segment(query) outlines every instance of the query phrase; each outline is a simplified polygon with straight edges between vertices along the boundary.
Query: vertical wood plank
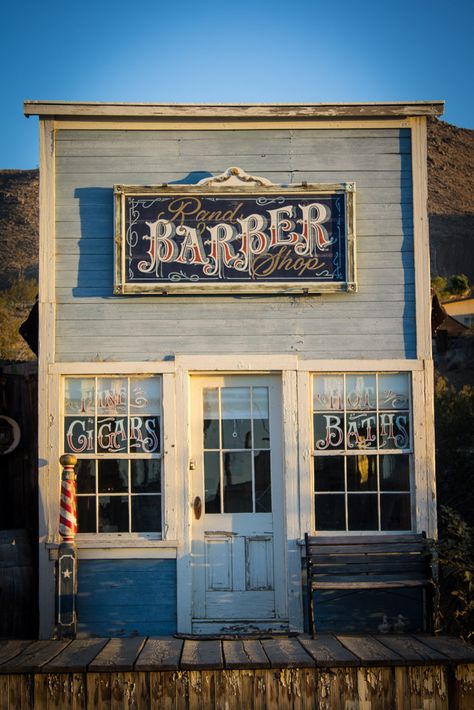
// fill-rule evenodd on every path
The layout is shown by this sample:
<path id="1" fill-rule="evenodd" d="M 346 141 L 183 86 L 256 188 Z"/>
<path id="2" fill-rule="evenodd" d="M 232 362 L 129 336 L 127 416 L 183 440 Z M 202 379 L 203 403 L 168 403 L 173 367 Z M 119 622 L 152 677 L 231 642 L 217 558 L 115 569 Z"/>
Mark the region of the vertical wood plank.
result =
<path id="1" fill-rule="evenodd" d="M 40 403 L 38 427 L 39 485 L 39 496 L 42 503 L 42 513 L 39 517 L 39 607 L 41 611 L 39 634 L 39 638 L 50 638 L 54 625 L 55 591 L 53 565 L 49 560 L 48 552 L 45 548 L 44 543 L 52 540 L 57 533 L 59 518 L 59 472 L 58 462 L 52 459 L 51 439 L 53 434 L 52 423 L 57 430 L 59 424 L 54 420 L 55 412 L 49 389 L 49 365 L 54 362 L 55 354 L 55 262 L 54 258 L 55 210 L 55 140 L 53 123 L 49 120 L 40 120 L 40 178 L 39 199 L 40 209 L 39 232 L 39 343 L 38 376 L 38 399 Z"/>
<path id="2" fill-rule="evenodd" d="M 94 710 L 110 710 L 111 706 L 111 678 L 109 673 L 88 673 L 87 678 L 87 707 L 94 708 Z"/>
<path id="3" fill-rule="evenodd" d="M 368 708 L 375 707 L 379 710 L 391 710 L 395 702 L 395 694 L 394 671 L 390 668 L 367 667 L 358 669 L 357 674 L 357 682 L 359 702 L 362 708 Z"/>
<path id="4" fill-rule="evenodd" d="M 299 441 L 297 383 L 297 372 L 285 370 L 282 374 L 282 406 L 283 428 L 283 469 L 285 492 L 286 514 L 287 550 L 287 577 L 289 626 L 291 630 L 303 631 L 303 615 L 301 573 L 301 550 L 297 540 L 302 536 L 300 526 L 299 495 L 298 481 L 300 477 L 298 473 L 298 451 Z"/>
<path id="5" fill-rule="evenodd" d="M 176 421 L 180 423 L 179 436 L 180 444 L 177 456 L 176 489 L 181 493 L 177 493 L 177 504 L 176 525 L 182 536 L 182 542 L 177 551 L 177 587 L 179 591 L 177 602 L 177 630 L 181 633 L 192 633 L 192 587 L 193 583 L 191 561 L 191 511 L 190 506 L 189 459 L 190 455 L 189 444 L 189 377 L 186 369 L 177 364 L 176 375 Z"/>
<path id="6" fill-rule="evenodd" d="M 163 540 L 176 540 L 181 538 L 181 529 L 177 526 L 178 510 L 177 498 L 178 492 L 176 484 L 177 473 L 176 444 L 181 438 L 181 432 L 177 433 L 176 421 L 175 374 L 165 373 L 162 378 L 163 382 L 163 434 L 164 438 L 163 445 L 163 492 L 164 496 L 163 515 L 164 526 L 163 531 Z"/>
<path id="7" fill-rule="evenodd" d="M 435 461 L 435 439 L 434 416 L 434 367 L 432 359 L 427 359 L 424 363 L 425 416 L 426 428 L 425 434 L 426 452 L 426 469 L 427 491 L 427 522 L 426 531 L 429 538 L 437 539 L 438 532 L 437 521 L 436 488 Z"/>
<path id="8" fill-rule="evenodd" d="M 427 202 L 428 198 L 427 187 L 427 154 L 426 117 L 418 116 L 410 119 L 412 140 L 412 169 L 413 191 L 413 213 L 415 277 L 416 311 L 417 354 L 418 359 L 431 359 L 430 276 L 429 234 L 428 225 Z"/>
<path id="9" fill-rule="evenodd" d="M 451 684 L 453 697 L 449 698 L 450 707 L 457 708 L 457 710 L 471 710 L 474 706 L 474 664 L 462 664 L 454 667 L 453 672 L 454 683 Z"/>

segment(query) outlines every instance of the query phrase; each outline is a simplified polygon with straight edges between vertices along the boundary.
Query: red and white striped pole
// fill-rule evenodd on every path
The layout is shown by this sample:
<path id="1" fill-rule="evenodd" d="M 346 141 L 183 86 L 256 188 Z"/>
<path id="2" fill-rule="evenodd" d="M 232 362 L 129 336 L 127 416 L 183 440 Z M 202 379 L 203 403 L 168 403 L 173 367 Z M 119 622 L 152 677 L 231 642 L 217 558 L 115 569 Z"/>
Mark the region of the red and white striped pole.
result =
<path id="1" fill-rule="evenodd" d="M 77 457 L 71 454 L 66 454 L 60 457 L 60 462 L 63 467 L 61 486 L 60 515 L 59 532 L 64 542 L 74 542 L 77 531 L 76 487 L 76 476 L 74 468 L 77 463 Z"/>
<path id="2" fill-rule="evenodd" d="M 76 489 L 76 476 L 74 468 L 77 463 L 77 457 L 71 454 L 66 454 L 60 457 L 60 462 L 63 468 L 61 482 L 60 510 L 59 523 L 59 532 L 63 540 L 59 545 L 57 571 L 57 626 L 59 636 L 63 638 L 74 638 L 76 634 L 77 553 L 75 538 L 77 531 Z"/>

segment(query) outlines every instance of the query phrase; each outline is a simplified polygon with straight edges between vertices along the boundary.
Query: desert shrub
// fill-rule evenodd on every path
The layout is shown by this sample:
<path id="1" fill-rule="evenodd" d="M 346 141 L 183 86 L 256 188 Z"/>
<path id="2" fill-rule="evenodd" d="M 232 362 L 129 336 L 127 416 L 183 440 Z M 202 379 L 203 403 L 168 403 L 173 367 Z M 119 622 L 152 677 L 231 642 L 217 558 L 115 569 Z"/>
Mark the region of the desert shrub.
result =
<path id="1" fill-rule="evenodd" d="M 458 513 L 448 506 L 440 506 L 439 527 L 439 541 L 438 546 L 440 581 L 440 613 L 439 624 L 442 631 L 455 634 L 467 641 L 474 641 L 474 531 L 461 517 Z"/>

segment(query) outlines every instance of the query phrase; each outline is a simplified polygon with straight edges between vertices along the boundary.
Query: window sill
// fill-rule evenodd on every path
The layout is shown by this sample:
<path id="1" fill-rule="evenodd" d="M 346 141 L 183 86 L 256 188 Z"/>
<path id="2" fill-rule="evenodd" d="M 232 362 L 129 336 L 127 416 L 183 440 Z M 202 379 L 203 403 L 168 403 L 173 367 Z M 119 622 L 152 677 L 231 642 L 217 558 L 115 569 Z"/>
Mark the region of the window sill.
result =
<path id="1" fill-rule="evenodd" d="M 163 540 L 155 538 L 145 538 L 129 536 L 120 536 L 108 535 L 94 535 L 93 537 L 77 536 L 75 541 L 79 558 L 104 558 L 125 556 L 140 557 L 157 557 L 175 558 L 179 544 L 177 540 Z M 50 560 L 57 560 L 60 542 L 48 542 L 44 544 L 49 553 Z"/>

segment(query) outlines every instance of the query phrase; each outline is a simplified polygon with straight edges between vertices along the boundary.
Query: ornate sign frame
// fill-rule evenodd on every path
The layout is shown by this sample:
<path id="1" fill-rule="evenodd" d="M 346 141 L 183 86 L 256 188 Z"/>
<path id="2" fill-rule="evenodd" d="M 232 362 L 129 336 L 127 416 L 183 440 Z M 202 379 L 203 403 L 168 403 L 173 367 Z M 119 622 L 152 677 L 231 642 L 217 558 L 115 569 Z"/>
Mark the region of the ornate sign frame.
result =
<path id="1" fill-rule="evenodd" d="M 249 175 L 239 168 L 234 167 L 215 177 L 207 178 L 196 184 L 163 184 L 155 186 L 115 185 L 115 259 L 114 294 L 265 293 L 298 294 L 349 291 L 356 291 L 355 183 L 276 185 L 264 178 Z M 209 204 L 222 206 L 210 227 L 204 222 L 199 222 L 199 214 L 210 214 L 204 210 L 187 223 L 182 209 L 179 223 L 158 216 L 181 198 L 185 201 L 181 204 Z M 256 214 L 238 217 L 233 206 L 240 197 L 239 207 L 254 203 Z M 161 200 L 166 209 L 160 214 L 156 206 L 154 221 L 149 221 L 150 207 Z M 146 224 L 149 233 L 140 236 L 135 224 Z M 203 223 L 211 238 L 202 239 Z M 332 214 L 331 205 L 337 205 L 337 220 Z M 176 269 L 171 272 L 168 263 L 176 264 Z M 232 224 L 239 222 L 240 235 Z M 202 274 L 195 273 L 198 261 Z M 325 226 L 325 221 L 332 228 L 330 234 Z M 290 219 L 298 211 L 299 220 Z M 234 244 L 240 244 L 238 255 Z M 166 274 L 162 266 L 167 261 Z"/>

